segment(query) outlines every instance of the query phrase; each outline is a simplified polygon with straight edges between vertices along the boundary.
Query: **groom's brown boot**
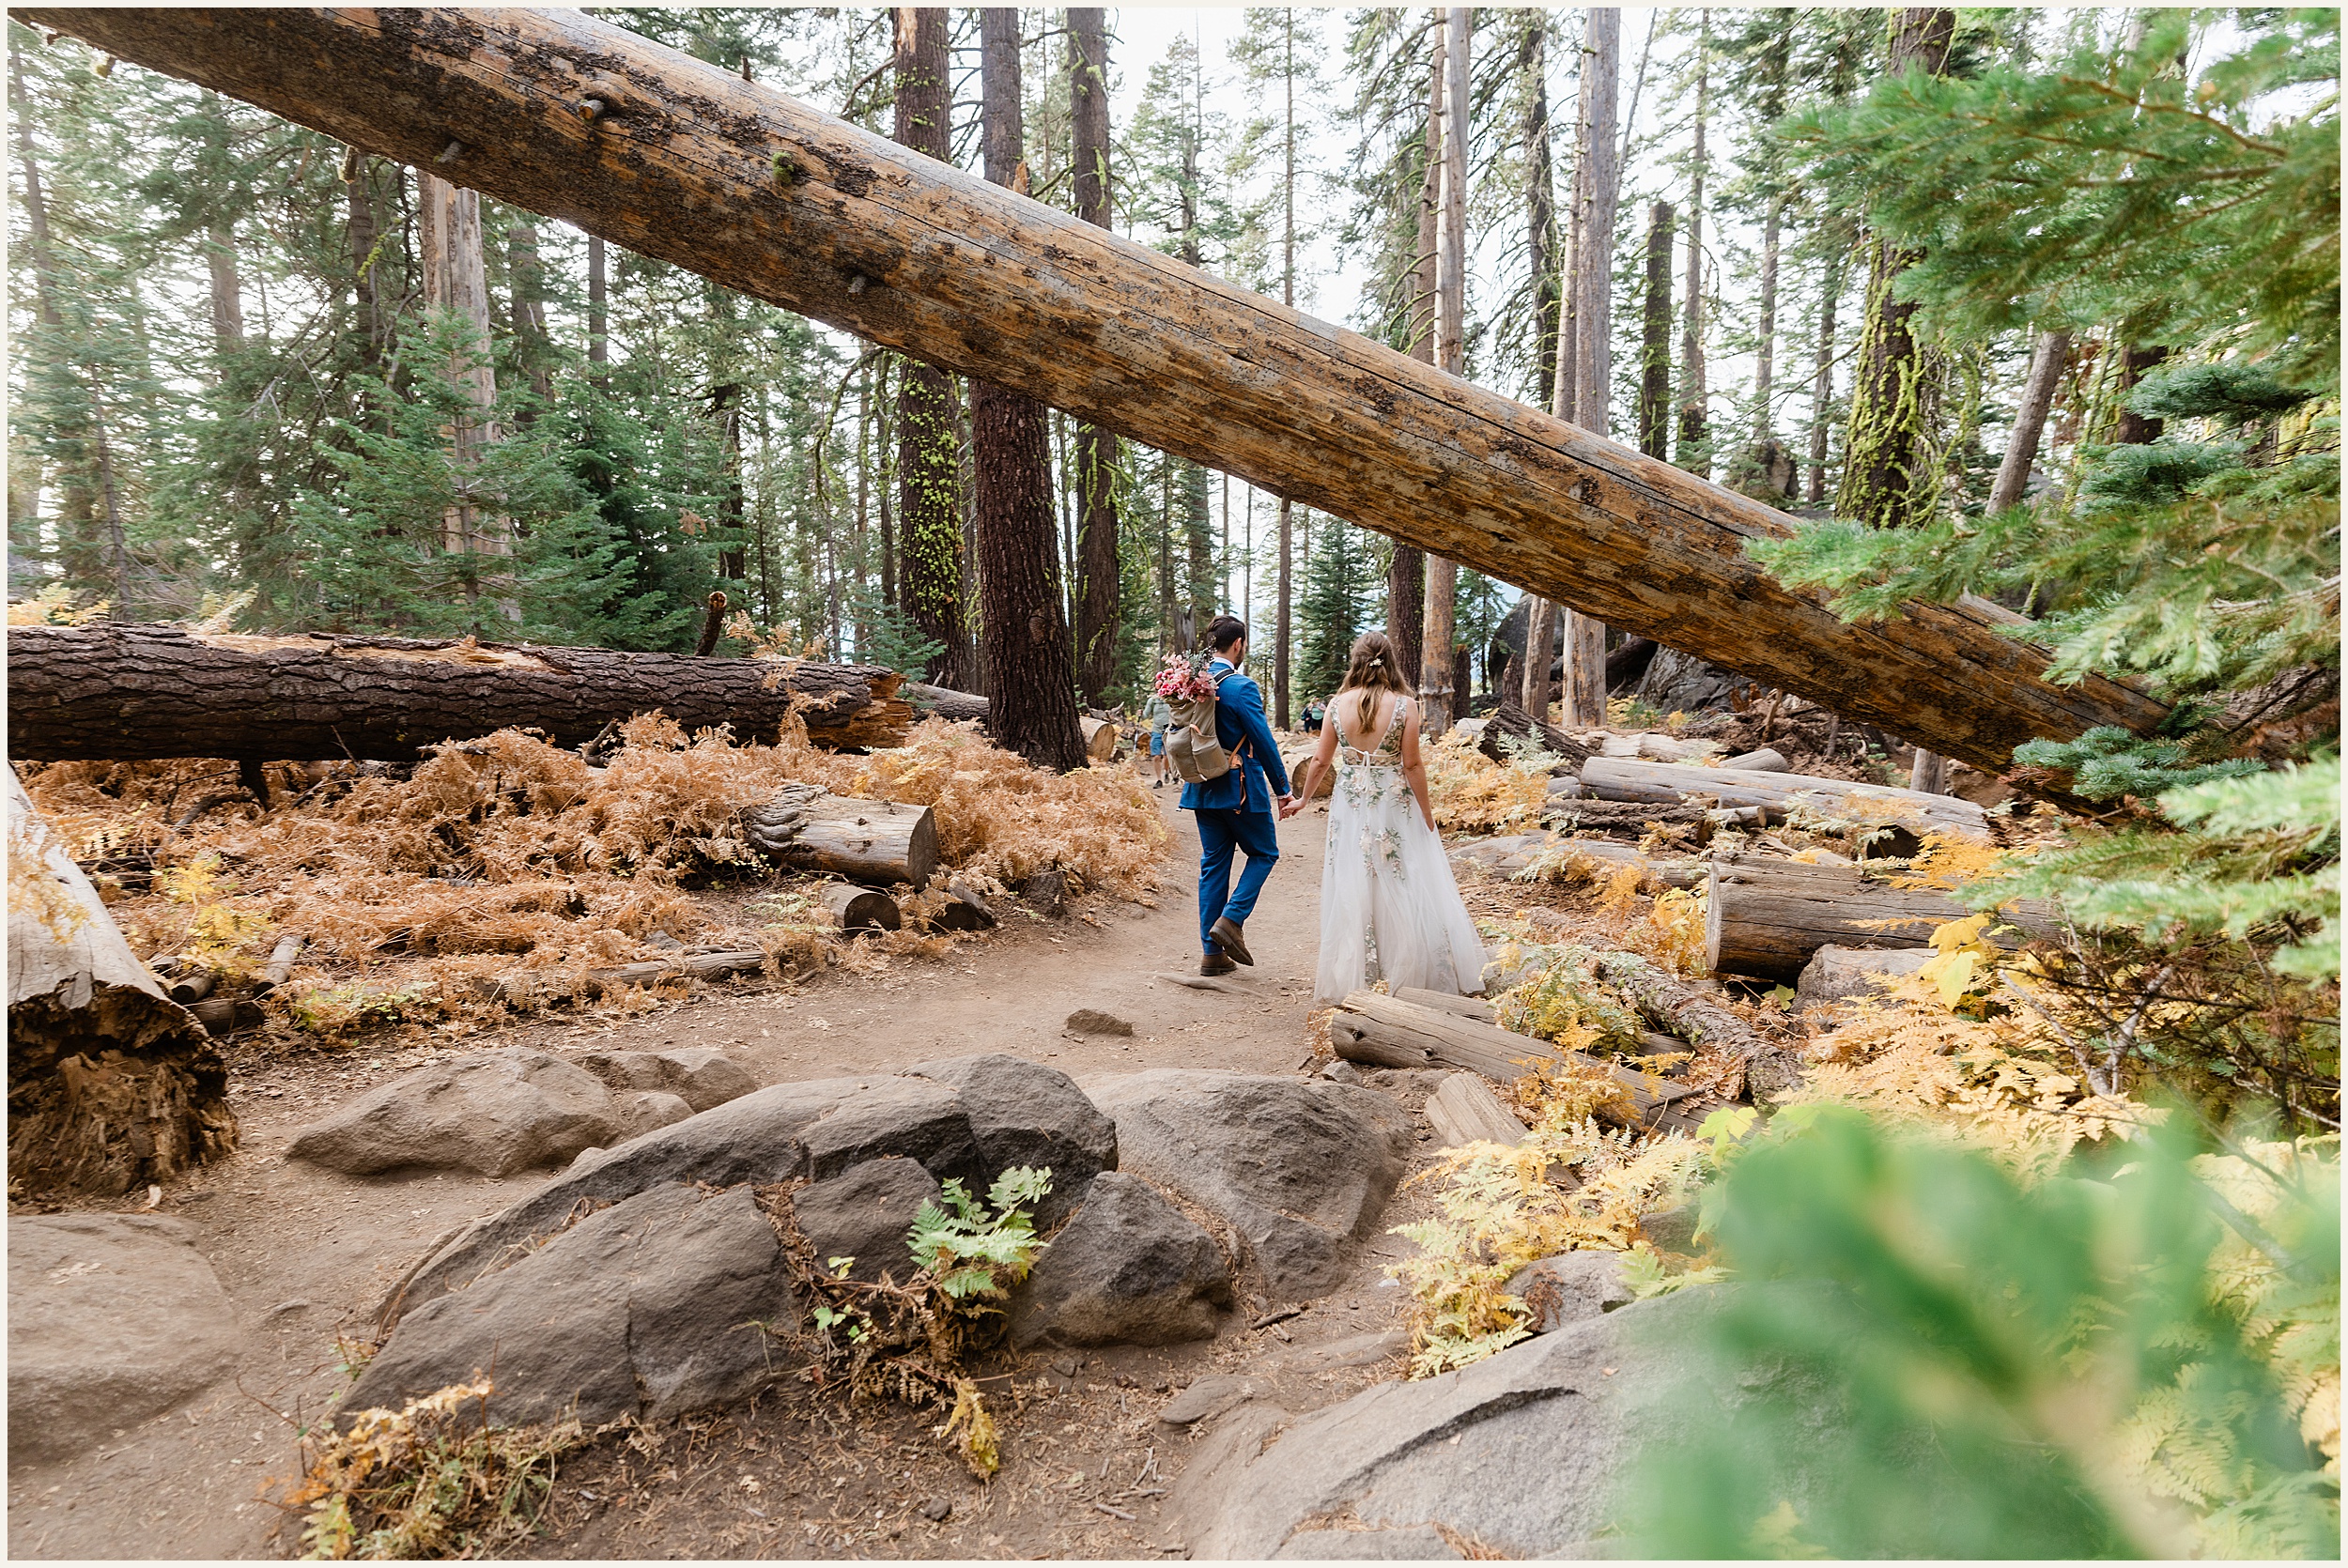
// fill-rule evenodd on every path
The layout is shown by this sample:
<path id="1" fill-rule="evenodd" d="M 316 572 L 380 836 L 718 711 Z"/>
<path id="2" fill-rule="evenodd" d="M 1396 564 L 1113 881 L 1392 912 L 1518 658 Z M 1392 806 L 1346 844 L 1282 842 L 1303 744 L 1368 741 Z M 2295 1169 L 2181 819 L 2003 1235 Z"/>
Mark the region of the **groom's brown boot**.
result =
<path id="1" fill-rule="evenodd" d="M 1237 966 L 1230 959 L 1218 952 L 1203 955 L 1199 968 L 1200 976 L 1213 977 L 1233 973 Z"/>
<path id="2" fill-rule="evenodd" d="M 1210 929 L 1210 937 L 1223 954 L 1241 964 L 1253 966 L 1253 960 L 1244 944 L 1242 927 L 1226 917 L 1219 917 Z"/>

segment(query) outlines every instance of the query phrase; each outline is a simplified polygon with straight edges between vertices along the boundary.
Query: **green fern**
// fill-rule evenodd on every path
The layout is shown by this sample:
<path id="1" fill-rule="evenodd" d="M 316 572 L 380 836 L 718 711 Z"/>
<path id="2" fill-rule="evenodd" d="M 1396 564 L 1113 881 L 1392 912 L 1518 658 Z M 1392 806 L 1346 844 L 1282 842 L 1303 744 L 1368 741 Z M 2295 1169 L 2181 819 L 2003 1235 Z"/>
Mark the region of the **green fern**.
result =
<path id="1" fill-rule="evenodd" d="M 907 1236 L 916 1264 L 932 1277 L 938 1290 L 956 1303 L 976 1305 L 998 1299 L 1010 1285 L 1025 1278 L 1044 1243 L 1035 1237 L 1027 1207 L 1050 1191 L 1051 1170 L 1017 1167 L 1000 1174 L 983 1202 L 970 1194 L 959 1178 L 948 1179 L 940 1190 L 945 1206 L 923 1203 Z"/>

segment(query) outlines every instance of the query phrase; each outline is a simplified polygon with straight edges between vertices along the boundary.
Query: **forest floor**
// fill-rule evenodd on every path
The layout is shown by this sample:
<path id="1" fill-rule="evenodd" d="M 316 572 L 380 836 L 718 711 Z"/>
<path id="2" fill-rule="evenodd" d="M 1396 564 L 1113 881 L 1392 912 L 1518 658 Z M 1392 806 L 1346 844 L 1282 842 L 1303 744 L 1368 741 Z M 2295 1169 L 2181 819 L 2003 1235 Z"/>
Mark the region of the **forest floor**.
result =
<path id="1" fill-rule="evenodd" d="M 545 1171 L 491 1180 L 460 1174 L 352 1179 L 285 1158 L 295 1131 L 374 1084 L 451 1054 L 511 1043 L 555 1051 L 720 1045 L 766 1084 L 892 1070 L 936 1057 L 1000 1051 L 1052 1064 L 1080 1080 L 1162 1066 L 1286 1074 L 1313 1066 L 1305 1028 L 1317 947 L 1322 831 L 1321 807 L 1283 828 L 1283 855 L 1248 930 L 1259 962 L 1222 990 L 1189 989 L 1164 976 L 1197 974 L 1196 837 L 1170 787 L 1159 798 L 1172 838 L 1154 901 L 1079 899 L 1059 921 L 1021 915 L 937 960 L 896 958 L 877 976 L 833 972 L 793 987 L 751 977 L 623 1021 L 566 1022 L 552 1014 L 452 1043 L 421 1034 L 340 1051 L 230 1048 L 232 1101 L 244 1133 L 237 1154 L 164 1195 L 159 1210 L 189 1221 L 233 1301 L 243 1338 L 238 1371 L 205 1396 L 67 1463 L 11 1470 L 8 1539 L 11 1556 L 211 1558 L 286 1555 L 297 1549 L 300 1521 L 267 1499 L 299 1471 L 297 1434 L 348 1382 L 336 1336 L 364 1337 L 380 1296 L 441 1233 L 535 1190 Z M 1212 1373 L 1245 1372 L 1291 1412 L 1320 1407 L 1398 1371 L 1403 1294 L 1382 1271 L 1407 1245 L 1382 1233 L 1364 1249 L 1352 1280 L 1297 1316 L 1255 1330 L 1262 1304 L 1243 1300 L 1219 1339 L 1182 1346 L 1012 1356 L 984 1368 L 1004 1431 L 1002 1472 L 982 1486 L 930 1434 L 939 1416 L 897 1406 L 857 1407 L 789 1381 L 747 1407 L 605 1437 L 565 1459 L 530 1555 L 593 1557 L 1148 1557 L 1182 1549 L 1158 1513 L 1190 1437 L 1154 1420 L 1170 1392 Z M 1085 1007 L 1134 1022 L 1134 1038 L 1070 1036 L 1061 1021 Z M 1438 1074 L 1379 1074 L 1415 1114 Z M 1407 1188 L 1389 1209 L 1387 1224 L 1412 1217 L 1426 1202 Z M 1328 1367 L 1327 1344 L 1340 1361 L 1379 1349 L 1369 1365 Z"/>

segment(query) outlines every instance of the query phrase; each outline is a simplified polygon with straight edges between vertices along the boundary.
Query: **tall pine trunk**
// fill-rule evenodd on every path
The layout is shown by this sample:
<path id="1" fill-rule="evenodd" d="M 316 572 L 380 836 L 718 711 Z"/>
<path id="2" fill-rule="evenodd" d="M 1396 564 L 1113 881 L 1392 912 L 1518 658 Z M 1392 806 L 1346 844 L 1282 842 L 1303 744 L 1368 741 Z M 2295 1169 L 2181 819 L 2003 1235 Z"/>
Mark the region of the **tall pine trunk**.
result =
<path id="1" fill-rule="evenodd" d="M 1673 281 L 1671 275 L 1674 214 L 1670 204 L 1659 201 L 1650 208 L 1642 336 L 1642 376 L 1639 409 L 1639 443 L 1642 453 L 1659 459 L 1667 458 L 1670 429 L 1670 337 Z"/>
<path id="2" fill-rule="evenodd" d="M 1292 502 L 1283 495 L 1278 504 L 1278 547 L 1274 665 L 1274 695 L 1273 723 L 1285 730 L 1290 722 L 1293 633 L 1294 526 Z M 1294 13 L 1284 11 L 1283 205 L 1283 304 L 1294 306 L 1296 145 L 1294 92 Z"/>
<path id="3" fill-rule="evenodd" d="M 898 404 L 898 573 L 904 608 L 917 631 L 941 646 L 924 670 L 932 684 L 969 690 L 976 671 L 962 605 L 963 549 L 959 418 L 953 380 L 947 372 L 909 360 L 902 368 Z M 904 7 L 895 9 L 895 141 L 942 161 L 950 161 L 948 22 L 944 8 Z"/>
<path id="4" fill-rule="evenodd" d="M 1599 436 L 1608 434 L 1612 367 L 1611 344 L 1614 235 L 1620 186 L 1620 149 L 1615 138 L 1620 57 L 1620 10 L 1615 8 L 1591 8 L 1587 13 L 1579 120 L 1583 134 L 1576 162 L 1587 175 L 1576 182 L 1587 204 L 1580 223 L 1574 261 L 1576 423 Z M 1599 727 L 1606 722 L 1605 626 L 1592 617 L 1566 609 L 1560 722 L 1568 727 Z"/>
<path id="5" fill-rule="evenodd" d="M 516 357 L 539 405 L 551 402 L 550 347 L 546 331 L 544 272 L 536 226 L 518 213 L 508 238 L 509 309 L 516 341 Z"/>
<path id="6" fill-rule="evenodd" d="M 1843 261 L 1839 254 L 1830 258 L 1823 281 L 1812 398 L 1812 419 L 1809 436 L 1809 469 L 1805 503 L 1818 507 L 1826 500 L 1826 476 L 1829 453 L 1837 307 L 1842 282 Z"/>
<path id="7" fill-rule="evenodd" d="M 1563 344 L 1563 301 L 1546 80 L 1546 45 L 1550 23 L 1547 10 L 1528 9 L 1519 60 L 1526 93 L 1522 137 L 1527 196 L 1528 240 L 1533 277 L 1535 319 L 1534 386 L 1554 398 Z M 1527 609 L 1525 655 L 1519 669 L 1520 690 L 1511 693 L 1527 710 L 1545 715 L 1548 700 L 1549 644 L 1553 638 L 1555 606 L 1535 595 Z"/>
<path id="8" fill-rule="evenodd" d="M 1076 661 L 1086 697 L 1094 705 L 1105 705 L 1116 676 L 1120 619 L 1120 566 L 1115 478 L 1120 461 L 1117 437 L 1098 425 L 1079 424 L 1075 439 L 1077 507 L 1076 581 Z M 1074 208 L 1080 220 L 1104 228 L 1111 227 L 1113 194 L 1109 170 L 1110 125 L 1106 75 L 1108 61 L 1104 9 L 1093 8 L 1069 9 Z"/>
<path id="9" fill-rule="evenodd" d="M 1703 242 L 1705 186 L 1707 170 L 1706 138 L 1708 100 L 1709 10 L 1700 12 L 1689 212 L 1688 243 L 1681 330 L 1681 384 L 1676 466 L 1707 478 L 1711 472 L 1704 341 Z"/>
<path id="10" fill-rule="evenodd" d="M 1465 194 L 1467 161 L 1470 10 L 1464 7 L 1445 8 L 1440 194 L 1438 220 L 1435 354 L 1438 367 L 1457 376 L 1464 373 Z M 1456 562 L 1431 553 L 1427 559 L 1419 679 L 1422 732 L 1436 738 L 1448 731 L 1463 695 L 1453 692 L 1453 656 Z"/>
<path id="11" fill-rule="evenodd" d="M 1905 528 L 1929 517 L 1936 499 L 1937 466 L 1930 461 L 1923 352 L 1910 329 L 1917 304 L 1896 299 L 1893 285 L 1918 256 L 1877 235 L 1868 241 L 1869 272 L 1864 317 L 1844 454 L 1844 473 L 1834 507 L 1839 515 L 1879 528 Z M 1903 8 L 1892 13 L 1890 69 L 1896 76 L 1916 66 L 1936 76 L 1943 71 L 1953 37 L 1955 12 L 1945 8 Z"/>
<path id="12" fill-rule="evenodd" d="M 607 303 L 608 298 L 607 263 L 605 242 L 600 237 L 590 235 L 588 244 L 588 360 L 592 367 L 590 381 L 599 389 L 607 385 L 604 370 L 609 359 Z"/>
<path id="13" fill-rule="evenodd" d="M 509 520 L 471 496 L 470 477 L 487 448 L 500 439 L 493 413 L 497 393 L 490 355 L 490 322 L 479 193 L 417 169 L 417 210 L 426 307 L 452 315 L 464 335 L 444 370 L 473 410 L 452 421 L 449 438 L 458 494 L 442 517 L 442 546 L 449 553 L 489 560 L 465 569 L 465 590 L 479 626 L 485 597 L 506 621 L 519 619 L 511 569 L 512 541 Z"/>
<path id="14" fill-rule="evenodd" d="M 1772 194 L 1765 220 L 1758 293 L 1754 384 L 1753 440 L 1758 447 L 1773 436 L 1772 399 L 1783 207 L 1782 196 Z"/>
<path id="15" fill-rule="evenodd" d="M 1435 317 L 1437 213 L 1441 198 L 1442 98 L 1444 76 L 1443 12 L 1430 12 L 1429 86 L 1422 144 L 1422 161 L 1413 264 L 1408 282 L 1405 350 L 1413 358 L 1431 366 L 1435 361 Z M 1397 541 L 1389 562 L 1387 631 L 1403 680 L 1413 691 L 1418 687 L 1424 628 L 1426 557 L 1423 551 Z"/>
<path id="16" fill-rule="evenodd" d="M 2050 330 L 2036 335 L 2032 357 L 2007 446 L 1986 504 L 1987 513 L 1993 515 L 2021 503 L 2070 349 L 2071 333 Z"/>
<path id="17" fill-rule="evenodd" d="M 1038 767 L 1062 771 L 1083 765 L 1087 758 L 1078 726 L 1073 665 L 1058 571 L 1046 411 L 1041 404 L 986 380 L 973 380 L 971 393 L 981 636 L 984 638 L 984 692 L 989 703 L 986 728 L 996 741 Z M 1018 11 L 995 7 L 981 11 L 982 149 L 987 180 L 1024 192 L 1028 180 L 1024 153 Z"/>

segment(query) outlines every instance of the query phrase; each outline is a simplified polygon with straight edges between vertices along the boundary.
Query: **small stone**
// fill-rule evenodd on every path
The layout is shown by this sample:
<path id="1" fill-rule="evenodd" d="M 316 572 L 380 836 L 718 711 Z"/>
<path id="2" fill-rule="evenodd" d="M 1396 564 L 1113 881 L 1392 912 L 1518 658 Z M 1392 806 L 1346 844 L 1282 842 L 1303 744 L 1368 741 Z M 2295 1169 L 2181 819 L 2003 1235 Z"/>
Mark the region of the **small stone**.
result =
<path id="1" fill-rule="evenodd" d="M 1132 1037 L 1135 1033 L 1134 1023 L 1103 1011 L 1091 1008 L 1081 1008 L 1069 1014 L 1064 1023 L 1067 1030 L 1078 1034 Z"/>
<path id="2" fill-rule="evenodd" d="M 932 1497 L 921 1505 L 920 1512 L 925 1518 L 935 1523 L 945 1523 L 953 1514 L 953 1505 L 950 1499 L 941 1497 Z"/>
<path id="3" fill-rule="evenodd" d="M 1259 1394 L 1259 1385 L 1255 1381 L 1238 1376 L 1218 1375 L 1198 1379 L 1175 1396 L 1160 1410 L 1157 1420 L 1168 1425 L 1185 1426 L 1205 1420 Z"/>
<path id="4" fill-rule="evenodd" d="M 1536 1261 L 1511 1275 L 1503 1289 L 1524 1299 L 1533 1315 L 1527 1326 L 1535 1334 L 1552 1332 L 1565 1324 L 1614 1311 L 1635 1299 L 1621 1277 L 1620 1254 L 1596 1250 L 1557 1254 Z"/>

